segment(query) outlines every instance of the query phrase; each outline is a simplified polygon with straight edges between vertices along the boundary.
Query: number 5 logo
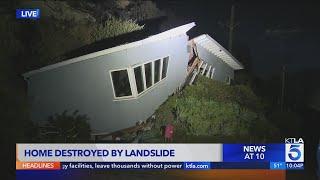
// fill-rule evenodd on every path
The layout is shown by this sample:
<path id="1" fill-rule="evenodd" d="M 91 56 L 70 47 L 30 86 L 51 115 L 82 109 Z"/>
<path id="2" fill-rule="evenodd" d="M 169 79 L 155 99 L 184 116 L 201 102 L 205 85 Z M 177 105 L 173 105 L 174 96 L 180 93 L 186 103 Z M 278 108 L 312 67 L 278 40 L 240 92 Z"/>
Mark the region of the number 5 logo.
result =
<path id="1" fill-rule="evenodd" d="M 286 144 L 286 162 L 304 162 L 303 151 L 304 151 L 303 148 L 304 150 L 303 144 Z"/>
<path id="2" fill-rule="evenodd" d="M 292 145 L 291 144 L 290 149 L 288 155 L 291 160 L 295 161 L 299 159 L 300 159 L 301 155 L 301 152 L 298 148 L 301 146 L 299 145 L 294 145 L 296 144 Z"/>

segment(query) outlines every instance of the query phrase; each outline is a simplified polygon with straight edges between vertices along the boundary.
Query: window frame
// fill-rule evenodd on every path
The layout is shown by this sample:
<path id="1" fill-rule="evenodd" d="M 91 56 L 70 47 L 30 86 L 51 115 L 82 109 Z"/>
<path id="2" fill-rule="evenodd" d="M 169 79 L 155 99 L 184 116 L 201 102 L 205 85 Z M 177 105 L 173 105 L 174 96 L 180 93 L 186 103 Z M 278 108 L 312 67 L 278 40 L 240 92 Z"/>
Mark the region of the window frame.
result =
<path id="1" fill-rule="evenodd" d="M 111 81 L 112 89 L 113 91 L 114 101 L 135 99 L 139 98 L 152 89 L 165 80 L 168 76 L 169 63 L 171 55 L 167 55 L 159 58 L 155 58 L 152 60 L 150 60 L 138 63 L 125 68 L 121 68 L 109 70 L 109 73 Z M 130 85 L 131 93 L 133 95 L 129 96 L 117 97 L 115 91 L 114 86 L 114 82 L 112 76 L 112 72 L 116 71 L 120 71 L 122 70 L 127 70 Z M 141 66 L 142 75 L 143 87 L 143 92 L 142 90 L 139 94 L 138 92 L 134 70 L 134 68 Z M 149 87 L 146 86 L 146 84 L 145 65 L 149 63 L 151 63 L 151 77 L 152 75 L 151 82 L 151 86 Z M 159 77 L 159 81 L 155 83 L 154 79 L 155 61 L 159 60 L 160 59 Z M 166 77 L 162 78 L 163 63 L 164 58 L 168 58 L 168 62 L 166 72 Z"/>
<path id="2" fill-rule="evenodd" d="M 208 63 L 205 63 L 201 73 L 202 77 L 203 76 L 206 70 Z"/>
<path id="3" fill-rule="evenodd" d="M 210 78 L 213 79 L 214 78 L 215 68 L 213 65 L 211 72 L 211 74 Z"/>
<path id="4" fill-rule="evenodd" d="M 165 56 L 165 57 L 161 59 L 161 65 L 160 63 L 161 68 L 160 81 L 166 78 L 168 74 L 169 65 L 169 61 L 170 59 L 169 55 L 167 56 Z M 163 73 L 163 67 L 164 59 L 167 58 L 168 58 L 166 72 L 165 73 L 165 77 L 164 78 L 162 77 Z"/>
<path id="5" fill-rule="evenodd" d="M 203 66 L 204 61 L 201 60 L 201 61 L 198 67 L 198 71 L 201 75 L 201 71 L 200 73 L 201 69 L 202 65 Z"/>
<path id="6" fill-rule="evenodd" d="M 136 66 L 132 66 L 133 73 L 134 79 L 133 77 L 134 81 L 134 89 L 136 89 L 137 95 L 142 94 L 146 87 L 145 76 L 144 65 L 138 65 Z M 136 78 L 134 71 L 135 67 L 136 69 L 137 67 L 141 67 L 142 82 L 143 84 L 143 89 L 139 94 L 138 90 Z"/>
<path id="7" fill-rule="evenodd" d="M 211 71 L 212 66 L 211 64 L 208 68 L 208 70 L 206 74 L 206 78 L 207 76 L 209 79 L 209 75 Z"/>
<path id="8" fill-rule="evenodd" d="M 134 68 L 138 66 L 142 66 L 143 68 L 144 73 L 143 75 L 145 79 L 144 78 L 144 82 L 146 85 L 145 68 L 144 70 L 145 64 L 151 63 L 151 70 L 152 82 L 151 86 L 147 88 L 147 87 L 136 97 L 140 97 L 143 94 L 151 89 L 156 85 L 160 83 L 167 78 L 168 74 L 169 64 L 170 59 L 170 55 L 166 55 L 161 58 L 153 58 L 153 60 L 146 61 L 142 63 L 136 64 L 132 67 Z M 154 83 L 154 62 L 160 59 L 160 80 L 158 82 Z M 165 78 L 162 78 L 162 73 L 163 63 L 163 59 L 165 58 L 168 57 L 168 63 L 167 67 L 166 76 Z"/>
<path id="9" fill-rule="evenodd" d="M 109 70 L 109 73 L 111 81 L 112 88 L 113 92 L 113 96 L 115 100 L 127 99 L 130 98 L 134 97 L 134 88 L 132 86 L 132 78 L 130 74 L 130 68 L 128 67 L 126 68 L 121 68 Z M 129 82 L 131 93 L 131 95 L 129 96 L 124 96 L 118 97 L 117 98 L 115 89 L 114 85 L 114 81 L 112 76 L 112 72 L 119 71 L 123 71 L 121 70 L 126 70 L 127 72 Z"/>
<path id="10" fill-rule="evenodd" d="M 144 80 L 144 84 L 146 85 L 144 90 L 148 89 L 153 86 L 153 67 L 152 63 L 153 65 L 152 61 L 148 61 L 142 64 L 137 64 L 134 66 L 132 67 L 134 68 L 138 66 L 142 66 L 143 68 L 144 75 L 145 79 Z M 145 65 L 151 63 L 151 86 L 149 87 L 147 87 L 146 79 L 145 70 Z"/>

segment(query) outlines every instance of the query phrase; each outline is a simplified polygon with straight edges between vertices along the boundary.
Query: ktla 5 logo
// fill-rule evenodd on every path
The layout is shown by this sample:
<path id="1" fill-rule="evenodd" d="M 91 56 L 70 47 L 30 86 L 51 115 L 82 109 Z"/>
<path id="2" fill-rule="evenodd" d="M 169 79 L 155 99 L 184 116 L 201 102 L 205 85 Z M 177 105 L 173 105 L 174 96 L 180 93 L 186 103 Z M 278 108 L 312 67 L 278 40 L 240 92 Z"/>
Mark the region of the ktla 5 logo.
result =
<path id="1" fill-rule="evenodd" d="M 286 138 L 286 149 L 285 147 L 286 156 L 285 158 L 286 162 L 304 162 L 304 146 L 302 138 L 299 138 L 301 139 L 297 141 L 296 139 L 290 138 L 290 142 L 289 144 Z"/>

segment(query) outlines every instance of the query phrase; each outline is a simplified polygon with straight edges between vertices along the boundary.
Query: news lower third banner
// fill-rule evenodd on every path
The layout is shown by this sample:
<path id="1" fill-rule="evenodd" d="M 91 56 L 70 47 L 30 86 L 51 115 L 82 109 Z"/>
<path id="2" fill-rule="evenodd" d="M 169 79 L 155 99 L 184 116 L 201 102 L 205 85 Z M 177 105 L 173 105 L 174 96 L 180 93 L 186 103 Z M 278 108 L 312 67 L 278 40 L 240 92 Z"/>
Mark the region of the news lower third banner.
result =
<path id="1" fill-rule="evenodd" d="M 304 169 L 303 148 L 303 143 L 287 143 L 283 144 L 16 144 L 16 170 L 64 170 L 79 169 L 120 170 L 135 170 L 139 169 L 146 170 L 168 170 L 172 169 L 195 170 L 224 169 Z"/>

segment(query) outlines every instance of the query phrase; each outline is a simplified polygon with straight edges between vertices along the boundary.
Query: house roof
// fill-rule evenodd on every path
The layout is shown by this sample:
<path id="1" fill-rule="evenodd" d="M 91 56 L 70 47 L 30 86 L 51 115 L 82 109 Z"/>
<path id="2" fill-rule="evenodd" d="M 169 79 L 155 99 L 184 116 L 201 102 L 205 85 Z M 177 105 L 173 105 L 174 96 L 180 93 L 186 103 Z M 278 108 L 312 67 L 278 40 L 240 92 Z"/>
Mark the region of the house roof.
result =
<path id="1" fill-rule="evenodd" d="M 187 24 L 171 29 L 155 35 L 153 35 L 141 40 L 129 43 L 116 46 L 111 48 L 105 49 L 91 53 L 73 58 L 60 62 L 50 65 L 34 70 L 28 72 L 23 74 L 23 78 L 27 78 L 38 73 L 50 70 L 67 65 L 91 59 L 97 57 L 112 53 L 131 48 L 136 47 L 150 43 L 162 40 L 167 39 L 178 36 L 185 33 L 195 26 L 194 22 Z"/>
<path id="2" fill-rule="evenodd" d="M 216 41 L 207 34 L 203 34 L 193 39 L 194 43 L 201 46 L 207 50 L 211 53 L 218 57 L 227 64 L 231 67 L 236 70 L 242 69 L 244 68 L 242 64 L 234 57 L 233 57 L 231 53 L 229 52 Z"/>

